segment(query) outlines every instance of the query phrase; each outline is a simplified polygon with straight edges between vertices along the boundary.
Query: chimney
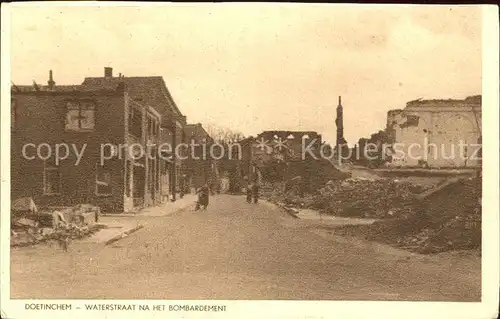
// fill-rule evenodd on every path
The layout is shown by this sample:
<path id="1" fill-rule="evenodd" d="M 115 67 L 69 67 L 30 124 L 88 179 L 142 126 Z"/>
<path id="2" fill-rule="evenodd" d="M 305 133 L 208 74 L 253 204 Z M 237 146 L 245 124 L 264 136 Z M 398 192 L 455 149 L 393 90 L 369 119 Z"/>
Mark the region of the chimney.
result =
<path id="1" fill-rule="evenodd" d="M 341 106 L 341 96 L 339 96 L 338 102 L 339 100 L 338 105 Z"/>
<path id="2" fill-rule="evenodd" d="M 53 74 L 52 70 L 49 70 L 49 79 L 47 83 L 48 83 L 48 86 L 50 90 L 54 89 L 55 83 L 55 81 L 53 79 Z"/>
<path id="3" fill-rule="evenodd" d="M 104 70 L 104 75 L 106 78 L 110 78 L 113 77 L 112 72 L 113 69 L 110 67 L 105 67 Z"/>

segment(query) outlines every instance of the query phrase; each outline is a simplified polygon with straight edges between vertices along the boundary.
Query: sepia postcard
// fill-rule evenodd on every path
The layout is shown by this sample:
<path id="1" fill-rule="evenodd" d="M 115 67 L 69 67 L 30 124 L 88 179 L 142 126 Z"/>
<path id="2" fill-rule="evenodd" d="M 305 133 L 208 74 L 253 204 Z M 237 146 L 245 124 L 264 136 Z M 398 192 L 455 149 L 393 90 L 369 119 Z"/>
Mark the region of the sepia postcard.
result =
<path id="1" fill-rule="evenodd" d="M 286 318 L 309 319 L 344 318 L 497 318 L 499 306 L 499 34 L 498 7 L 485 5 L 386 5 L 287 3 L 223 3 L 76 2 L 31 2 L 2 4 L 1 80 L 1 318 L 31 318 Z"/>

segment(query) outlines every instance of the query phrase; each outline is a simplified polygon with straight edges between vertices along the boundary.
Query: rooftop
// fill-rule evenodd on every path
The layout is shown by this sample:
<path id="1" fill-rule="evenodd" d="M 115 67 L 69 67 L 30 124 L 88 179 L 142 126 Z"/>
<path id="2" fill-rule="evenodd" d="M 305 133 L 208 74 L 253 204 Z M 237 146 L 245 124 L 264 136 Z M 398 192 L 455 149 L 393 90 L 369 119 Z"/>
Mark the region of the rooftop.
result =
<path id="1" fill-rule="evenodd" d="M 175 113 L 178 115 L 182 115 L 174 101 L 162 77 L 158 76 L 128 77 L 120 76 L 118 77 L 86 77 L 82 85 L 89 88 L 98 89 L 115 89 L 120 83 L 124 84 L 127 91 L 132 99 L 154 106 L 162 105 L 166 102 L 172 109 L 165 109 L 166 112 L 171 113 Z"/>
<path id="2" fill-rule="evenodd" d="M 280 135 L 287 135 L 291 134 L 302 135 L 311 135 L 316 136 L 314 135 L 319 135 L 317 132 L 313 131 L 295 131 L 277 130 L 267 130 L 269 131 L 264 131 L 257 136 L 265 135 L 269 135 L 273 134 Z"/>
<path id="3" fill-rule="evenodd" d="M 161 76 L 143 76 L 127 77 L 120 75 L 115 78 L 112 74 L 112 68 L 106 67 L 103 77 L 86 77 L 81 85 L 57 85 L 53 79 L 53 74 L 51 69 L 49 72 L 49 78 L 48 85 L 41 85 L 33 82 L 33 85 L 18 85 L 12 84 L 11 91 L 14 93 L 40 93 L 49 94 L 53 93 L 90 92 L 96 93 L 126 91 L 133 100 L 143 104 L 151 106 L 164 116 L 166 121 L 169 118 L 178 120 L 185 124 L 185 117 L 178 108 Z"/>
<path id="4" fill-rule="evenodd" d="M 197 131 L 206 136 L 210 137 L 210 136 L 203 127 L 201 123 L 196 123 L 194 124 L 186 124 L 184 127 L 184 131 L 187 136 L 193 136 L 195 135 Z"/>
<path id="5" fill-rule="evenodd" d="M 11 85 L 11 92 L 27 93 L 30 92 L 53 92 L 60 93 L 83 92 L 116 92 L 117 87 L 113 88 L 98 88 L 88 87 L 80 85 L 60 85 L 52 87 L 52 88 L 46 85 L 35 85 Z"/>
<path id="6" fill-rule="evenodd" d="M 436 105 L 441 105 L 446 104 L 452 106 L 457 106 L 461 104 L 481 104 L 482 96 L 480 95 L 474 95 L 461 100 L 459 99 L 429 99 L 425 100 L 423 99 L 419 99 L 407 102 L 407 106 L 417 106 L 433 104 Z"/>

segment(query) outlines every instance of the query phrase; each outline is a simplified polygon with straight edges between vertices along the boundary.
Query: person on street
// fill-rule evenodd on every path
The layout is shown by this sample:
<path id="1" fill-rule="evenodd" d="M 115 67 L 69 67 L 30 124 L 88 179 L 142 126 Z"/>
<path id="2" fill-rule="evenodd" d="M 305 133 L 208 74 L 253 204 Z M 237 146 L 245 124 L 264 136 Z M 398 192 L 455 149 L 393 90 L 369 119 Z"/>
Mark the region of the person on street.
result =
<path id="1" fill-rule="evenodd" d="M 253 168 L 253 173 L 252 171 L 251 176 L 249 179 L 246 175 L 244 179 L 244 180 L 248 182 L 247 184 L 246 191 L 246 198 L 248 203 L 258 203 L 259 194 L 259 190 L 261 183 L 261 175 L 260 171 L 256 165 L 254 163 Z"/>
<path id="2" fill-rule="evenodd" d="M 252 190 L 253 186 L 248 177 L 249 176 L 245 176 L 244 179 L 244 180 L 246 184 L 245 186 L 246 200 L 249 203 L 251 203 L 252 199 Z"/>
<path id="3" fill-rule="evenodd" d="M 209 203 L 209 199 L 210 189 L 207 182 L 202 187 L 197 190 L 198 198 L 195 209 L 197 212 L 202 206 L 205 211 Z"/>
<path id="4" fill-rule="evenodd" d="M 254 166 L 255 170 L 255 174 L 254 172 L 253 177 L 251 192 L 252 195 L 253 203 L 258 203 L 259 193 L 259 191 L 261 183 L 261 175 L 260 171 L 256 165 Z"/>

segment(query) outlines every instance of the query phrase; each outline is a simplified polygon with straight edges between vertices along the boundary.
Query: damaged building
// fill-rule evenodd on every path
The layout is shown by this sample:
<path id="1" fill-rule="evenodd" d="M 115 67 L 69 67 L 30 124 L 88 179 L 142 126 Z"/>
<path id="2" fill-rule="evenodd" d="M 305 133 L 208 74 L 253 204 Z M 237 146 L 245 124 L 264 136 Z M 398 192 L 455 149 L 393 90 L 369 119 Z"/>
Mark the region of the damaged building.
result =
<path id="1" fill-rule="evenodd" d="M 267 163 L 274 161 L 279 162 L 295 162 L 302 161 L 303 157 L 309 157 L 310 154 L 304 150 L 307 146 L 311 145 L 311 152 L 319 156 L 319 151 L 322 144 L 322 136 L 316 132 L 310 131 L 265 131 L 254 137 L 250 137 L 242 141 L 243 149 L 242 151 L 244 167 L 249 167 L 254 164 L 258 166 L 263 166 Z"/>
<path id="2" fill-rule="evenodd" d="M 81 203 L 88 203 L 100 207 L 103 212 L 128 212 L 174 200 L 179 187 L 178 177 L 182 171 L 182 163 L 168 149 L 164 155 L 154 145 L 167 143 L 173 148 L 184 140 L 184 129 L 186 118 L 177 107 L 162 78 L 158 76 L 136 77 L 113 76 L 112 68 L 105 68 L 103 77 L 88 77 L 79 85 L 56 85 L 50 70 L 48 85 L 12 86 L 11 95 L 12 124 L 11 131 L 11 198 L 31 197 L 39 206 L 71 206 Z M 70 152 L 64 160 L 55 161 L 54 147 L 59 144 L 70 145 Z M 43 155 L 37 153 L 41 145 L 46 145 Z M 129 148 L 122 149 L 118 146 L 136 146 L 132 153 Z M 150 152 L 150 156 L 135 153 L 142 150 Z M 80 159 L 73 149 L 82 151 Z M 112 145 L 105 149 L 102 145 Z M 101 161 L 104 155 L 108 159 Z"/>
<path id="3" fill-rule="evenodd" d="M 320 150 L 324 145 L 321 135 L 313 131 L 265 131 L 254 137 L 250 137 L 241 142 L 242 145 L 241 176 L 247 176 L 251 178 L 255 174 L 257 168 L 262 174 L 263 180 L 269 182 L 286 181 L 300 176 L 306 190 L 311 190 L 322 183 L 339 177 L 338 171 L 329 160 L 321 157 Z M 307 147 L 310 152 L 305 150 Z"/>
<path id="4" fill-rule="evenodd" d="M 392 159 L 387 165 L 391 167 L 417 167 L 440 168 L 453 168 L 476 167 L 481 166 L 481 95 L 467 97 L 462 100 L 451 99 L 417 100 L 408 102 L 405 108 L 401 110 L 392 110 L 388 112 L 386 131 L 393 146 Z"/>

